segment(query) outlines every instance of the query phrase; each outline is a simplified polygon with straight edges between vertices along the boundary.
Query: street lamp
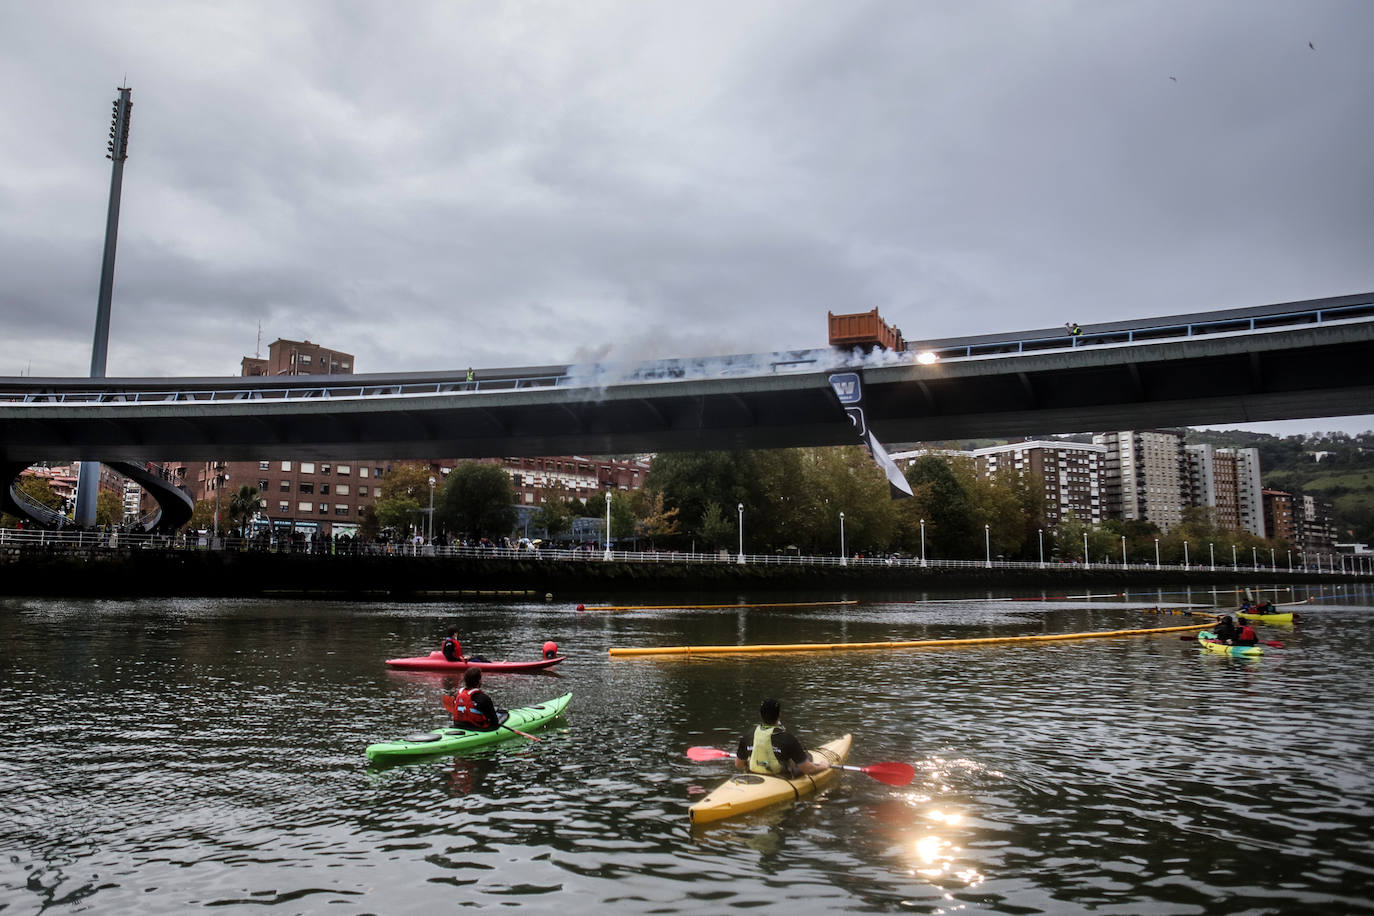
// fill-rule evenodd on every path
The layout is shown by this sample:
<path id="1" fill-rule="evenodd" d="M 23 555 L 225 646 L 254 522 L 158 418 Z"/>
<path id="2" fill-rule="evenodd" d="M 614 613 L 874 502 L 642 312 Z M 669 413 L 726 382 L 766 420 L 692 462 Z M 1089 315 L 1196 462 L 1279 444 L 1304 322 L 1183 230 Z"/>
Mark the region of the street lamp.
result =
<path id="1" fill-rule="evenodd" d="M 990 526 L 985 523 L 985 541 L 986 563 L 987 569 L 992 567 L 990 556 Z"/>
<path id="2" fill-rule="evenodd" d="M 609 489 L 605 493 L 606 514 L 605 544 L 604 560 L 608 561 L 612 559 L 610 540 L 610 534 L 612 493 Z"/>
<path id="3" fill-rule="evenodd" d="M 1124 571 L 1127 567 L 1127 551 L 1126 538 L 1123 534 L 1121 537 L 1122 557 L 1122 568 Z"/>
<path id="4" fill-rule="evenodd" d="M 1214 544 L 1209 541 L 1209 547 L 1210 565 L 1211 571 L 1216 571 L 1214 551 Z"/>
<path id="5" fill-rule="evenodd" d="M 741 501 L 737 506 L 739 522 L 739 548 L 738 563 L 742 565 L 746 562 L 743 550 L 743 505 Z"/>
<path id="6" fill-rule="evenodd" d="M 1185 571 L 1190 569 L 1188 541 L 1183 540 L 1184 564 Z"/>
<path id="7" fill-rule="evenodd" d="M 1252 566 L 1253 570 L 1257 572 L 1258 568 L 1257 557 L 1257 548 L 1252 545 Z"/>
<path id="8" fill-rule="evenodd" d="M 840 534 L 840 565 L 847 565 L 847 557 L 845 548 L 844 527 L 844 523 L 845 513 L 842 511 L 839 512 Z"/>
<path id="9" fill-rule="evenodd" d="M 215 462 L 214 467 L 215 473 L 214 477 L 215 485 L 216 505 L 214 517 L 214 536 L 217 540 L 219 536 L 219 530 L 218 525 L 220 513 L 220 492 L 224 482 L 228 480 L 230 476 L 225 472 L 225 466 L 223 462 Z"/>
<path id="10" fill-rule="evenodd" d="M 1161 567 L 1160 560 L 1159 539 L 1154 537 L 1154 542 L 1156 557 L 1156 566 L 1157 572 Z"/>
<path id="11" fill-rule="evenodd" d="M 1291 548 L 1286 550 L 1287 556 L 1288 570 L 1291 574 L 1293 570 L 1291 552 Z"/>
<path id="12" fill-rule="evenodd" d="M 1090 561 L 1088 551 L 1088 534 L 1086 529 L 1083 534 L 1084 556 L 1084 570 L 1090 569 Z"/>
<path id="13" fill-rule="evenodd" d="M 1039 568 L 1044 570 L 1045 566 L 1043 544 L 1043 527 L 1038 530 L 1039 556 Z"/>
<path id="14" fill-rule="evenodd" d="M 926 553 L 925 528 L 924 520 L 923 517 L 920 521 L 921 555 L 921 567 L 927 567 Z"/>
<path id="15" fill-rule="evenodd" d="M 436 482 L 436 477 L 430 476 L 428 481 L 430 492 L 429 515 L 429 543 L 433 544 L 433 522 L 434 500 L 434 493 Z"/>
<path id="16" fill-rule="evenodd" d="M 1274 571 L 1276 567 L 1275 554 L 1275 549 L 1271 546 L 1271 563 L 1270 570 Z"/>
<path id="17" fill-rule="evenodd" d="M 1237 552 L 1237 545 L 1233 544 L 1232 546 L 1233 558 L 1233 569 L 1238 569 Z"/>

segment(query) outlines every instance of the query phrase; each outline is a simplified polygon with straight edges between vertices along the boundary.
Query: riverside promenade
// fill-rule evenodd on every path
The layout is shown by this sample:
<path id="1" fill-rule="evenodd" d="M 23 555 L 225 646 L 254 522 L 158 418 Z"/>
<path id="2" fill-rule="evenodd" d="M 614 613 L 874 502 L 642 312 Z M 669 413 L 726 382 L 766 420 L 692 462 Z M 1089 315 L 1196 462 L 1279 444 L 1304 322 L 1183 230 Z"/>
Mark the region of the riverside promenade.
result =
<path id="1" fill-rule="evenodd" d="M 519 597 L 579 602 L 590 596 L 670 591 L 673 595 L 778 591 L 877 593 L 983 588 L 1066 594 L 1089 589 L 1110 594 L 1166 586 L 1261 587 L 1374 581 L 1368 570 L 1288 567 L 1280 560 L 1275 568 L 1262 563 L 1217 566 L 1103 562 L 1093 564 L 975 559 L 753 555 L 727 552 L 619 551 L 500 548 L 357 544 L 307 551 L 214 538 L 183 540 L 147 535 L 36 532 L 0 529 L 0 595 L 127 597 L 172 596 L 263 596 L 425 601 L 477 597 Z"/>

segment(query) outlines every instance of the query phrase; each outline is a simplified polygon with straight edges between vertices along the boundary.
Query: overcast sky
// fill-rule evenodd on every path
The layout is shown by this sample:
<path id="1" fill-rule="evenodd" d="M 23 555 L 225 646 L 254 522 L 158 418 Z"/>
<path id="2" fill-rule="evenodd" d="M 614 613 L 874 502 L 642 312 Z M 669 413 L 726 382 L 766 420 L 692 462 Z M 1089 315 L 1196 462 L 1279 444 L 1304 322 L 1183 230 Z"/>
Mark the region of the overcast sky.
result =
<path id="1" fill-rule="evenodd" d="M 97 3 L 0 3 L 5 122 L 0 168 L 0 375 L 87 375 L 110 179 L 105 143 L 116 86 L 131 85 L 135 102 L 123 193 L 107 375 L 238 375 L 240 359 L 277 338 L 306 339 L 355 354 L 358 372 L 428 370 L 769 351 L 826 345 L 826 313 L 878 309 L 910 338 L 935 338 L 1231 308 L 1374 291 L 1374 1 L 926 2 L 695 2 Z M 1365 417 L 1257 426 L 1275 432 L 1374 428 Z"/>

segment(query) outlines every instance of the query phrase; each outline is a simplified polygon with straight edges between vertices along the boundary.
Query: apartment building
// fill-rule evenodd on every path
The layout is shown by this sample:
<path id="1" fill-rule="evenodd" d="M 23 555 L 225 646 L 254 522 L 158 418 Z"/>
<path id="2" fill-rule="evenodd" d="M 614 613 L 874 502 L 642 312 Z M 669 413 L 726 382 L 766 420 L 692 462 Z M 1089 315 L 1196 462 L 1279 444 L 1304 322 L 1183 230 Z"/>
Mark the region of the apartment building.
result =
<path id="1" fill-rule="evenodd" d="M 1285 541 L 1292 545 L 1296 538 L 1293 494 L 1276 490 L 1266 489 L 1262 491 L 1265 537 Z"/>
<path id="2" fill-rule="evenodd" d="M 1101 487 L 1104 517 L 1152 522 L 1165 532 L 1182 523 L 1183 510 L 1190 502 L 1188 467 L 1182 430 L 1146 430 L 1142 431 L 1118 431 L 1093 435 L 1094 444 L 1104 446 Z"/>
<path id="3" fill-rule="evenodd" d="M 1259 454 L 1256 448 L 1237 449 L 1215 448 L 1207 443 L 1186 446 L 1187 470 L 1191 495 L 1189 504 L 1207 508 L 1215 525 L 1232 530 L 1243 530 L 1263 537 L 1266 529 Z"/>
<path id="4" fill-rule="evenodd" d="M 1071 513 L 1077 518 L 1097 525 L 1102 519 L 1100 472 L 1107 450 L 1106 445 L 1040 440 L 1035 440 L 975 450 L 972 454 L 978 472 L 987 478 L 1003 471 L 1011 471 L 1022 477 L 1033 474 L 1043 480 L 1044 514 L 1046 525 L 1054 529 Z"/>

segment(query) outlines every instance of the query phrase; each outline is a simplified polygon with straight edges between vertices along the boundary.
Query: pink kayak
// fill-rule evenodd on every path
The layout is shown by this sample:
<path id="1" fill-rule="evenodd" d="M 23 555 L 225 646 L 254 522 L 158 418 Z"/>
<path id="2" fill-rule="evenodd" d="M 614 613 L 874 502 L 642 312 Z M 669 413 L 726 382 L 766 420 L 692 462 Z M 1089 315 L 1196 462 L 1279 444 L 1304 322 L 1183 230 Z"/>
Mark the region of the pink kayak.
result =
<path id="1" fill-rule="evenodd" d="M 534 672 L 550 668 L 565 660 L 565 655 L 524 662 L 488 662 L 450 661 L 446 659 L 441 651 L 433 651 L 428 656 L 405 658 L 388 659 L 385 663 L 388 667 L 410 670 L 461 672 L 471 668 L 477 668 L 485 672 L 509 673 Z"/>

